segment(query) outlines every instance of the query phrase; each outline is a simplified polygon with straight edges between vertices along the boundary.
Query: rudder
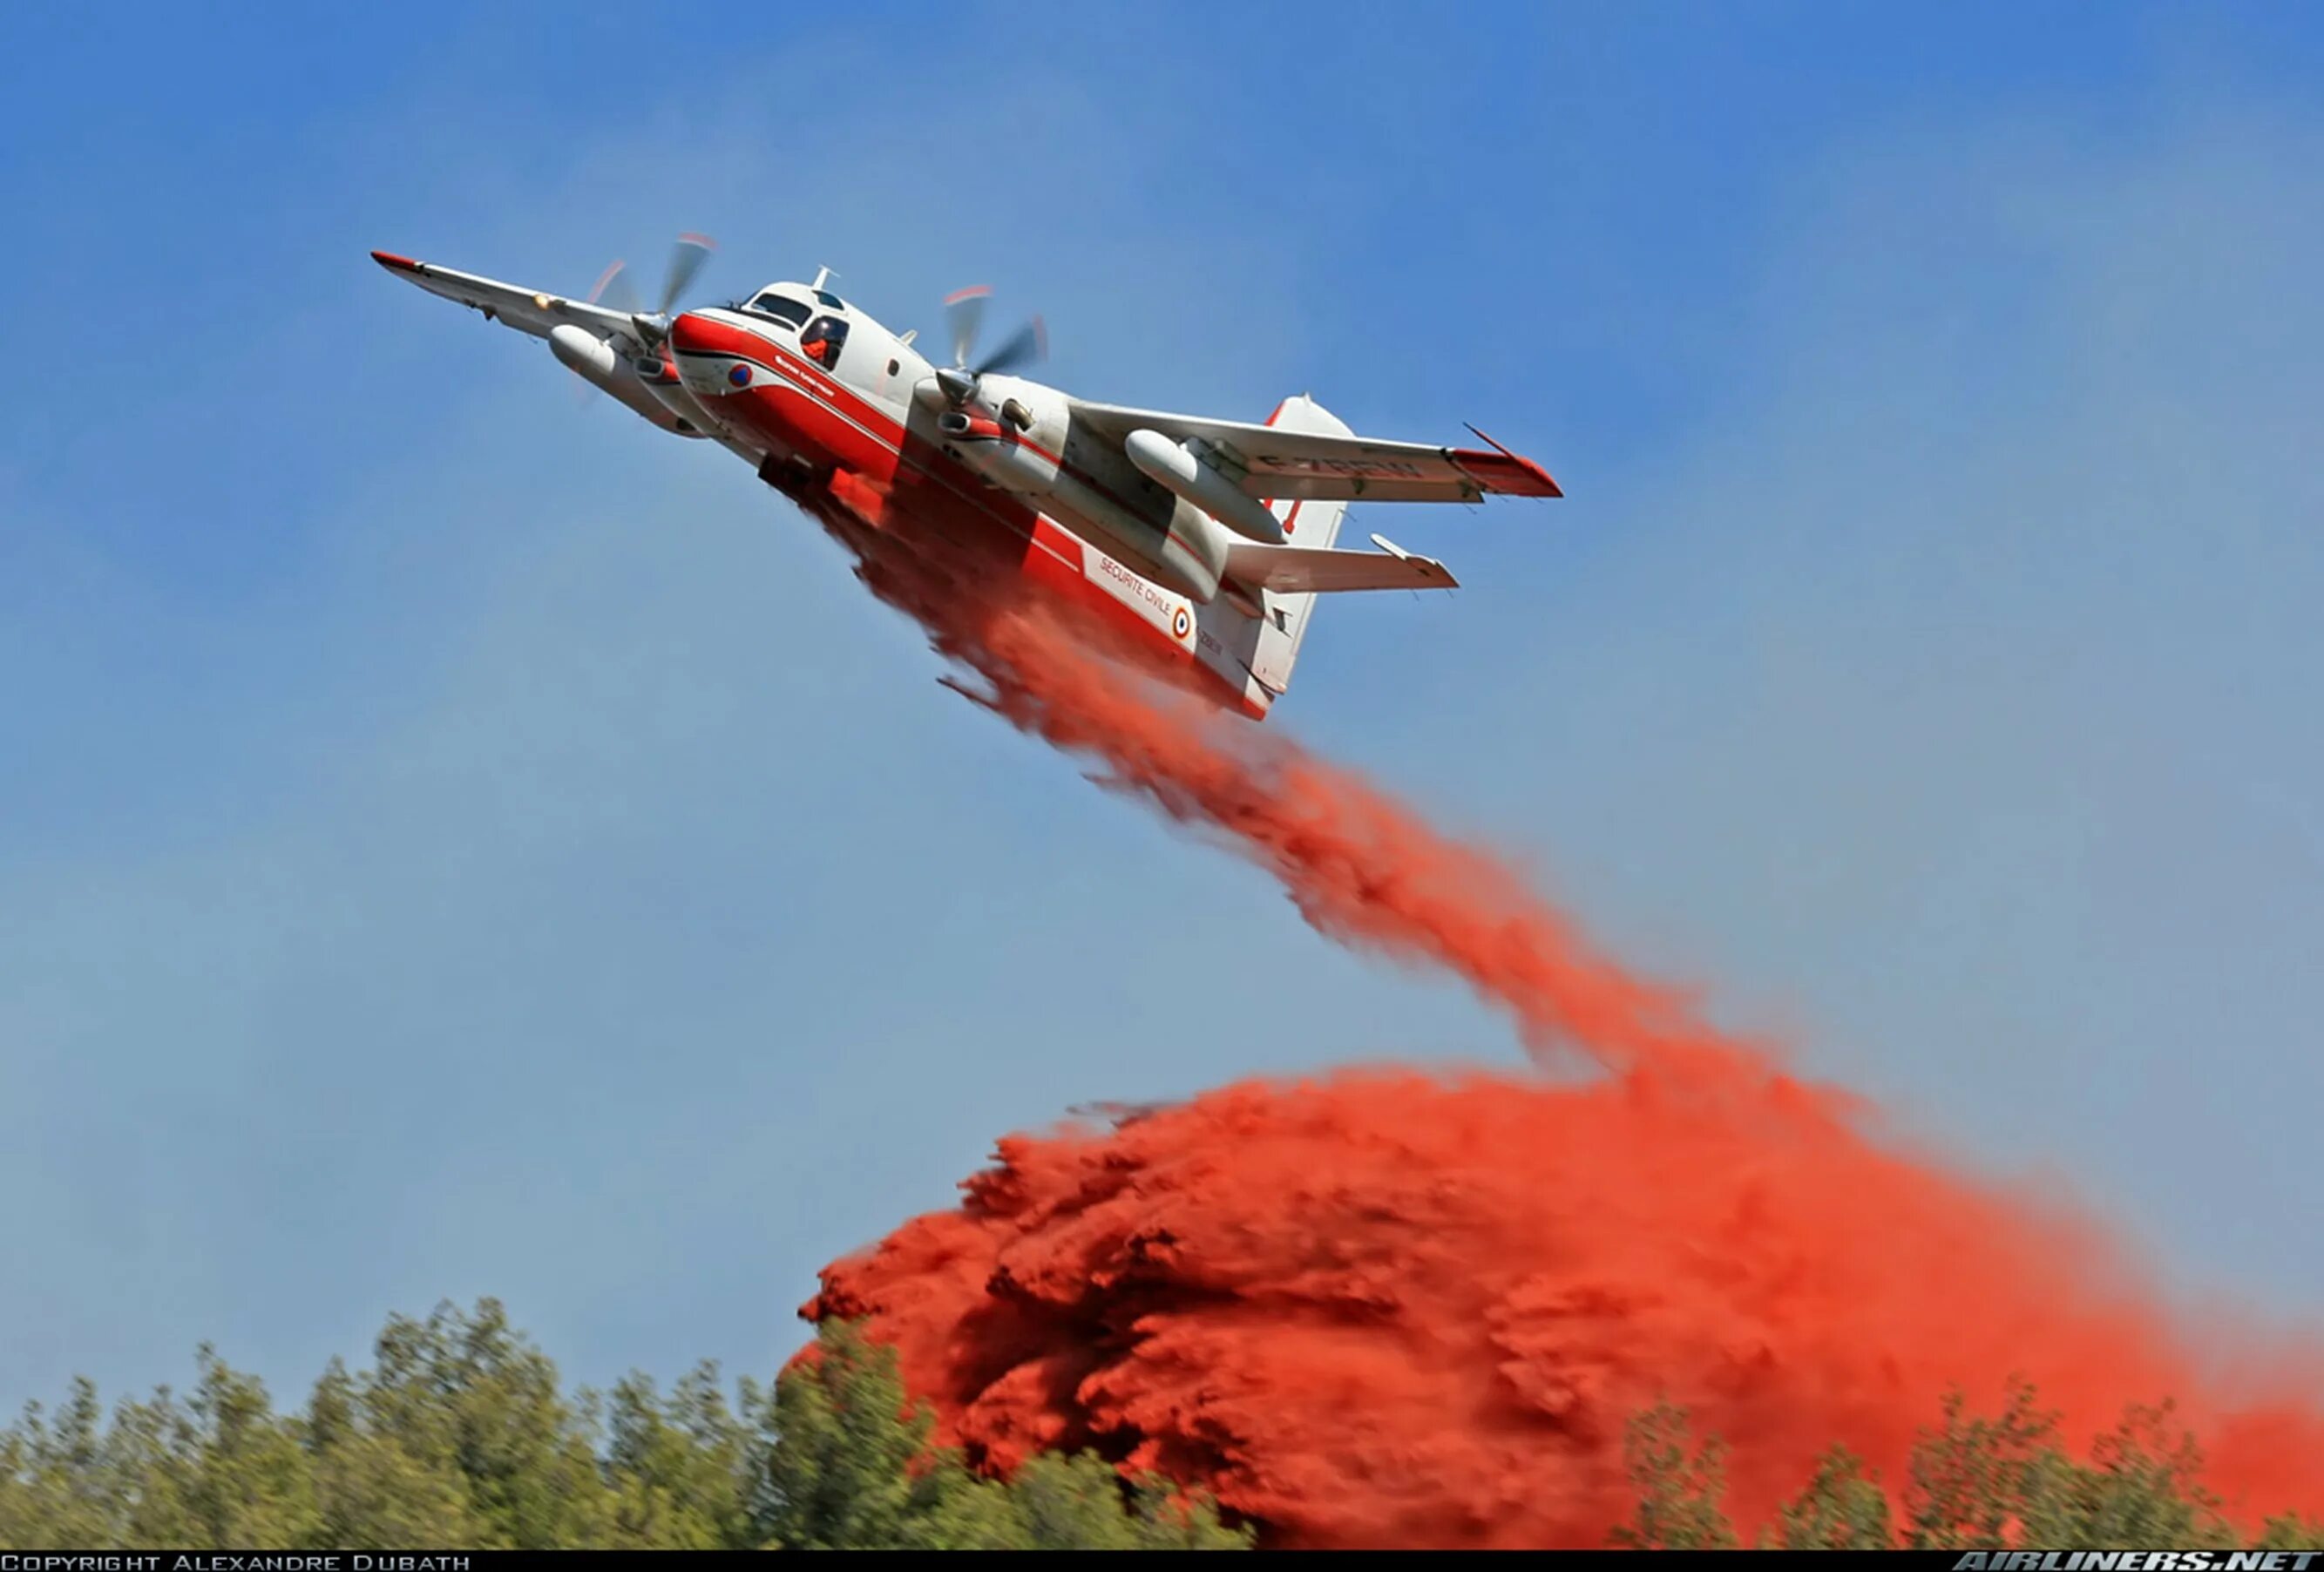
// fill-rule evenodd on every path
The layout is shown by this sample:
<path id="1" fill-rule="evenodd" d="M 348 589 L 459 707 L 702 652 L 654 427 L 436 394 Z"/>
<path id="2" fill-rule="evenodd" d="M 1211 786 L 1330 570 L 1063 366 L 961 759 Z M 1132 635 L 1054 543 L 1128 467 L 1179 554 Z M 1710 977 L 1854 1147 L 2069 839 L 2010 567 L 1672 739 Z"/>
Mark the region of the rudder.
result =
<path id="1" fill-rule="evenodd" d="M 1318 596 L 1312 593 L 1282 593 L 1268 591 L 1260 596 L 1265 612 L 1251 669 L 1259 680 L 1278 695 L 1286 689 Z M 1344 500 L 1282 499 L 1270 502 L 1270 510 L 1282 523 L 1289 544 L 1324 550 L 1333 545 L 1340 531 L 1348 504 Z M 1351 429 L 1306 394 L 1284 399 L 1265 424 L 1283 430 L 1352 437 Z"/>

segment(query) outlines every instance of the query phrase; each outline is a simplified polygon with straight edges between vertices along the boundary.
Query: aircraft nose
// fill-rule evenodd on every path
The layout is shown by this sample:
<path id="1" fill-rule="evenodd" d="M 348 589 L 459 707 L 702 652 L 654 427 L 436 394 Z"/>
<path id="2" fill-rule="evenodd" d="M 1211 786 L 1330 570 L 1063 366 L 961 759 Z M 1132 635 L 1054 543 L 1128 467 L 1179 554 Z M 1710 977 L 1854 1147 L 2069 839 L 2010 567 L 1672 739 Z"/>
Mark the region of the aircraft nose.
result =
<path id="1" fill-rule="evenodd" d="M 670 323 L 665 345 L 680 379 L 696 393 L 724 394 L 749 384 L 747 380 L 733 381 L 730 356 L 737 351 L 733 329 L 690 311 L 678 317 Z"/>

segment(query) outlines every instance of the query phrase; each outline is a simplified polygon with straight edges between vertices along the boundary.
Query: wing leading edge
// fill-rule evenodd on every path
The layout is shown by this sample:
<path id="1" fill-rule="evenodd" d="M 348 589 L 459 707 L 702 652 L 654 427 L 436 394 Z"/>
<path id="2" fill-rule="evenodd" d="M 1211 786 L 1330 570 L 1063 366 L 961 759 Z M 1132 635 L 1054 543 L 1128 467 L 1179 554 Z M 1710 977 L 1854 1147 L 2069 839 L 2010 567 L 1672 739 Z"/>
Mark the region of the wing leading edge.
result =
<path id="1" fill-rule="evenodd" d="M 1138 430 L 1149 430 L 1204 450 L 1204 457 L 1249 495 L 1268 500 L 1298 499 L 1477 503 L 1486 495 L 1560 497 L 1563 491 L 1542 467 L 1478 434 L 1490 447 L 1474 449 L 1396 442 L 1075 401 L 1072 403 L 1072 418 L 1118 444 Z"/>
<path id="2" fill-rule="evenodd" d="M 1450 589 L 1459 583 L 1443 562 L 1391 548 L 1381 551 L 1349 550 L 1238 541 L 1229 545 L 1224 576 L 1247 587 L 1285 593 L 1329 593 L 1385 589 Z"/>
<path id="3" fill-rule="evenodd" d="M 374 251 L 371 254 L 383 267 L 426 291 L 477 310 L 489 318 L 537 338 L 546 338 L 555 327 L 569 324 L 581 327 L 600 338 L 614 338 L 634 345 L 638 334 L 633 319 L 628 314 L 383 252 Z"/>

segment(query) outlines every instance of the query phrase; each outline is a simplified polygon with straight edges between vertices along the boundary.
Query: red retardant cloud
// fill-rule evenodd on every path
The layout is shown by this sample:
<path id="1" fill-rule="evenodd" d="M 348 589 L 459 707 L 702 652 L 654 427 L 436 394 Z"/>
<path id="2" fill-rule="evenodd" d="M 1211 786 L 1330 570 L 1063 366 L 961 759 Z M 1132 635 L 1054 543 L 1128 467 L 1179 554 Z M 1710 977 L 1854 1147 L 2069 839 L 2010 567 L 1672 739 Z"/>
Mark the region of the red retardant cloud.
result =
<path id="1" fill-rule="evenodd" d="M 1729 1444 L 1730 1508 L 1748 1530 L 1804 1484 L 1815 1454 L 1843 1441 L 1901 1490 L 1910 1446 L 1952 1384 L 1990 1409 L 2014 1373 L 2032 1378 L 2078 1447 L 2135 1403 L 2174 1397 L 2212 1457 L 2209 1481 L 2238 1517 L 2324 1503 L 2313 1361 L 2228 1392 L 2190 1351 L 2218 1343 L 2174 1330 L 2088 1225 L 1877 1145 L 1857 1098 L 1794 1079 L 1764 1047 L 1722 1037 L 1672 991 L 1596 953 L 1577 924 L 1486 851 L 1443 837 L 1415 810 L 1273 732 L 1210 717 L 1088 655 L 1084 634 L 925 585 L 891 563 L 866 578 L 988 684 L 980 703 L 1094 767 L 1099 781 L 1268 868 L 1320 933 L 1405 965 L 1453 973 L 1508 1013 L 1536 1059 L 1592 1079 L 1351 1074 L 1314 1083 L 1238 1085 L 1102 1132 L 1010 1137 L 955 1210 L 913 1219 L 867 1253 L 829 1267 L 808 1316 L 868 1317 L 954 1438 L 998 1469 L 1040 1447 L 1083 1447 L 1204 1486 L 1283 1545 L 1596 1545 L 1634 1503 L 1620 1459 L 1625 1420 L 1665 1398 Z"/>

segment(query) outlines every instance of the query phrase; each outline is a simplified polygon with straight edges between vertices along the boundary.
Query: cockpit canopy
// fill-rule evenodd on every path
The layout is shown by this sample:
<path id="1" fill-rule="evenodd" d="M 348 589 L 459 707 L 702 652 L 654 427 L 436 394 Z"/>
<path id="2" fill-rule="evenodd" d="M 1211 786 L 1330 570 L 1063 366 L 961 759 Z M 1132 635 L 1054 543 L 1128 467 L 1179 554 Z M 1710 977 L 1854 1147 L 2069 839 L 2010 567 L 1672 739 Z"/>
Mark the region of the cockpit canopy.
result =
<path id="1" fill-rule="evenodd" d="M 776 319 L 795 328 L 803 325 L 813 313 L 813 308 L 807 302 L 778 289 L 770 289 L 761 292 L 745 309 L 753 314 Z"/>
<path id="2" fill-rule="evenodd" d="M 844 301 L 829 291 L 795 283 L 777 283 L 765 287 L 744 309 L 758 314 L 773 317 L 795 328 L 802 324 L 819 309 L 842 313 L 847 310 Z"/>
<path id="3" fill-rule="evenodd" d="M 760 291 L 746 306 L 739 308 L 752 315 L 775 321 L 799 333 L 801 353 L 828 371 L 835 368 L 848 333 L 845 302 L 831 292 L 799 284 L 776 283 Z"/>

